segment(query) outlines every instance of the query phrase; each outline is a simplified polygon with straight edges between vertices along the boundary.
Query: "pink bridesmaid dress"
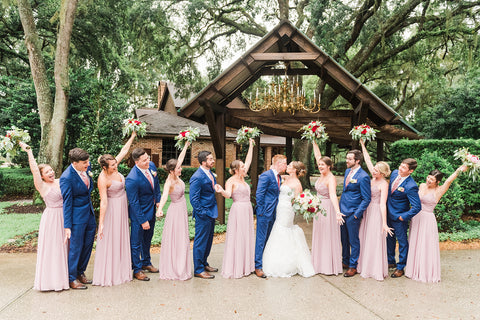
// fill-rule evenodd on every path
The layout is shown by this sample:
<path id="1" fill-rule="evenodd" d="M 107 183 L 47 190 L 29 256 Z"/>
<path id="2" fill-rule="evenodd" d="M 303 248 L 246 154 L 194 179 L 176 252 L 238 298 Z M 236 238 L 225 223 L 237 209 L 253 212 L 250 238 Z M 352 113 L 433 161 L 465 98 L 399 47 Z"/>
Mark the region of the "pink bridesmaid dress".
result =
<path id="1" fill-rule="evenodd" d="M 434 193 L 432 192 L 421 197 L 422 210 L 412 218 L 410 227 L 409 240 L 409 246 L 407 262 L 405 269 L 405 276 L 414 280 L 425 282 L 439 282 L 441 279 L 440 254 L 437 222 L 433 211 L 436 205 Z"/>
<path id="2" fill-rule="evenodd" d="M 321 205 L 327 212 L 326 216 L 319 214 L 317 218 L 313 219 L 312 246 L 312 259 L 315 272 L 327 275 L 336 275 L 342 272 L 342 254 L 340 230 L 340 226 L 337 222 L 335 209 L 330 199 L 328 188 L 317 179 L 315 186 L 318 195 L 322 196 Z"/>
<path id="3" fill-rule="evenodd" d="M 250 187 L 245 183 L 236 187 L 232 194 L 233 203 L 230 210 L 227 228 L 224 254 L 221 274 L 225 278 L 239 278 L 250 275 L 255 270 L 255 238 L 253 220 L 253 209 L 250 200 Z"/>
<path id="4" fill-rule="evenodd" d="M 380 206 L 381 190 L 377 187 L 372 187 L 371 201 L 363 216 L 360 226 L 359 232 L 360 246 L 360 252 L 357 269 L 361 276 L 364 278 L 372 277 L 376 280 L 383 281 L 388 275 L 388 266 L 386 240 L 386 235 L 382 229 L 383 223 Z"/>
<path id="5" fill-rule="evenodd" d="M 169 280 L 189 280 L 192 276 L 189 233 L 188 224 L 188 218 L 186 200 L 184 195 L 185 191 L 185 184 L 181 179 L 179 183 L 175 184 L 174 188 L 170 194 L 171 203 L 167 211 L 163 229 L 159 265 L 159 275 L 160 279 Z"/>
<path id="6" fill-rule="evenodd" d="M 121 181 L 112 180 L 111 186 L 107 189 L 108 203 L 105 215 L 104 223 L 103 238 L 101 239 L 97 236 L 93 278 L 93 285 L 106 286 L 118 285 L 132 280 L 129 227 L 127 197 L 126 197 L 124 176 L 119 173 L 121 177 Z"/>
<path id="7" fill-rule="evenodd" d="M 47 291 L 53 290 L 58 291 L 69 289 L 68 270 L 68 255 L 67 246 L 64 242 L 64 237 L 63 200 L 60 189 L 55 188 L 51 188 L 44 198 L 46 206 L 41 218 L 38 237 L 37 258 L 36 271 L 34 285 L 34 290 Z"/>

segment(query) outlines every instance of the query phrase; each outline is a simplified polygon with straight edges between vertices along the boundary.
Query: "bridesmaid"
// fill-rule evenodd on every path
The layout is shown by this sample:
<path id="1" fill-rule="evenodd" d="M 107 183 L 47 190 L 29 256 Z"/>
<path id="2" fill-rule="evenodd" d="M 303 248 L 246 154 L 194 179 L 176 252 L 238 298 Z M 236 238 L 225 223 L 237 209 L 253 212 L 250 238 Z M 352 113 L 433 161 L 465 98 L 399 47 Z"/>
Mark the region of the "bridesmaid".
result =
<path id="1" fill-rule="evenodd" d="M 192 277 L 191 272 L 190 240 L 189 235 L 187 207 L 185 196 L 185 184 L 180 178 L 184 158 L 190 144 L 187 140 L 179 156 L 178 160 L 174 159 L 167 160 L 166 169 L 168 176 L 166 180 L 158 209 L 156 214 L 157 218 L 163 216 L 163 208 L 170 195 L 171 203 L 167 211 L 162 236 L 159 269 L 159 275 L 160 279 L 169 280 L 187 280 Z"/>
<path id="2" fill-rule="evenodd" d="M 322 196 L 322 206 L 327 212 L 326 216 L 320 214 L 313 220 L 312 243 L 312 259 L 315 272 L 327 275 L 336 275 L 342 272 L 342 252 L 340 230 L 340 225 L 344 223 L 343 216 L 340 210 L 336 193 L 336 177 L 330 172 L 333 166 L 332 161 L 329 157 L 322 157 L 321 153 L 317 144 L 313 142 L 314 153 L 318 168 L 322 176 L 316 180 L 315 187 L 318 195 Z"/>
<path id="3" fill-rule="evenodd" d="M 230 166 L 230 173 L 232 176 L 227 180 L 225 191 L 218 183 L 215 187 L 216 192 L 221 193 L 224 197 L 233 199 L 233 203 L 230 210 L 227 228 L 224 254 L 221 274 L 225 278 L 239 278 L 250 275 L 255 269 L 255 238 L 253 222 L 253 209 L 250 200 L 250 188 L 244 179 L 247 174 L 252 160 L 254 143 L 254 139 L 249 139 L 249 147 L 246 158 L 245 164 L 240 160 L 234 160 Z"/>
<path id="4" fill-rule="evenodd" d="M 106 286 L 118 285 L 132 280 L 129 232 L 128 207 L 125 189 L 125 180 L 123 175 L 118 172 L 118 165 L 127 154 L 133 141 L 136 136 L 136 132 L 132 132 L 131 136 L 120 152 L 115 158 L 111 155 L 107 154 L 101 156 L 98 160 L 102 170 L 98 178 L 98 185 L 100 197 L 100 213 L 96 247 L 93 278 L 93 285 Z"/>
<path id="5" fill-rule="evenodd" d="M 49 165 L 45 164 L 37 165 L 31 149 L 27 144 L 20 142 L 20 147 L 28 153 L 29 164 L 33 177 L 35 187 L 45 201 L 46 207 L 42 215 L 39 228 L 37 252 L 37 260 L 34 287 L 35 290 L 44 291 L 60 291 L 69 288 L 66 238 L 65 237 L 63 223 L 63 200 L 59 185 L 59 179 L 55 179 L 55 173 Z"/>
<path id="6" fill-rule="evenodd" d="M 375 166 L 373 164 L 366 148 L 363 140 L 360 140 L 362 150 L 366 165 L 373 179 L 371 181 L 371 192 L 372 196 L 371 201 L 365 212 L 361 222 L 359 231 L 360 247 L 360 252 L 358 266 L 358 271 L 363 278 L 371 277 L 382 282 L 388 275 L 388 266 L 386 242 L 387 233 L 392 235 L 392 229 L 388 227 L 386 218 L 387 212 L 386 204 L 388 193 L 388 183 L 386 179 L 390 174 L 390 167 L 386 162 L 378 161 Z"/>
<path id="7" fill-rule="evenodd" d="M 409 246 L 407 263 L 405 269 L 405 276 L 414 280 L 425 282 L 439 282 L 441 279 L 440 255 L 437 222 L 433 211 L 437 203 L 449 188 L 452 183 L 458 176 L 460 171 L 465 172 L 467 167 L 462 164 L 440 187 L 439 183 L 442 179 L 444 175 L 438 170 L 434 170 L 430 172 L 426 179 L 426 183 L 422 183 L 419 188 L 419 195 L 422 206 L 422 210 L 412 218 L 409 236 Z"/>

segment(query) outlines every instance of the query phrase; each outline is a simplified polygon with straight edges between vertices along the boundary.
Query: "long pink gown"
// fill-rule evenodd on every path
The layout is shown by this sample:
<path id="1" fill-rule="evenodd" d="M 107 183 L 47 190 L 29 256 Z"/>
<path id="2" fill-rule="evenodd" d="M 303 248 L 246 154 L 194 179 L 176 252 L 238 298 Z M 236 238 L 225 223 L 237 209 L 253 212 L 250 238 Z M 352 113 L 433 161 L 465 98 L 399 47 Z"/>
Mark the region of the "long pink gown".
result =
<path id="1" fill-rule="evenodd" d="M 312 246 L 312 259 L 315 272 L 327 275 L 336 275 L 342 272 L 342 254 L 340 230 L 340 226 L 336 220 L 336 212 L 331 200 L 330 200 L 328 188 L 317 179 L 315 186 L 318 195 L 322 196 L 322 206 L 327 212 L 326 217 L 319 213 L 318 218 L 313 219 Z"/>
<path id="2" fill-rule="evenodd" d="M 407 263 L 405 269 L 405 276 L 414 280 L 425 282 L 439 282 L 441 278 L 440 252 L 437 222 L 433 211 L 436 205 L 434 193 L 432 192 L 421 197 L 422 210 L 412 218 L 410 226 L 409 241 L 409 246 Z"/>
<path id="3" fill-rule="evenodd" d="M 373 187 L 371 194 L 371 201 L 363 216 L 360 226 L 359 232 L 360 246 L 360 253 L 358 263 L 357 270 L 364 279 L 370 277 L 382 282 L 388 275 L 388 266 L 386 240 L 386 235 L 382 229 L 383 223 L 380 206 L 381 190 L 377 187 Z"/>
<path id="4" fill-rule="evenodd" d="M 63 199 L 59 188 L 51 188 L 44 198 L 46 207 L 42 215 L 39 228 L 37 252 L 37 260 L 34 286 L 34 290 L 49 291 L 53 290 L 58 291 L 69 289 L 68 270 L 68 253 L 67 246 L 64 241 Z"/>
<path id="5" fill-rule="evenodd" d="M 247 276 L 253 272 L 255 268 L 255 238 L 253 220 L 253 209 L 250 200 L 250 187 L 246 183 L 237 186 L 232 193 L 233 203 L 230 210 L 227 228 L 224 254 L 221 275 L 226 278 L 239 278 Z"/>
<path id="6" fill-rule="evenodd" d="M 169 280 L 187 280 L 192 277 L 189 233 L 188 228 L 188 220 L 186 200 L 184 195 L 185 189 L 185 185 L 183 181 L 179 179 L 179 183 L 175 184 L 174 188 L 170 194 L 171 203 L 167 211 L 163 229 L 159 265 L 159 275 L 160 279 Z"/>
<path id="7" fill-rule="evenodd" d="M 106 286 L 118 285 L 132 280 L 129 228 L 127 199 L 125 189 L 125 183 L 123 175 L 119 174 L 121 177 L 121 181 L 112 180 L 111 186 L 107 189 L 108 203 L 105 215 L 104 223 L 103 238 L 101 239 L 97 236 L 96 250 L 94 266 L 93 281 L 93 285 Z"/>

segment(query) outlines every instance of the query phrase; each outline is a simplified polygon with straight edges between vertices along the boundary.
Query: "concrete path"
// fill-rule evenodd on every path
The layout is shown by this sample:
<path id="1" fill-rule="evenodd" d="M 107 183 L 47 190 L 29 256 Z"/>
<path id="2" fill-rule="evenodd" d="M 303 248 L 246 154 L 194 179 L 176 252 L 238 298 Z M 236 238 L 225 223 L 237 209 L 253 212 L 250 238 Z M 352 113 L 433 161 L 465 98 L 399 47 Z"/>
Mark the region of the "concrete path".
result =
<path id="1" fill-rule="evenodd" d="M 151 275 L 152 280 L 148 282 L 133 281 L 123 285 L 105 288 L 89 286 L 88 290 L 80 291 L 69 290 L 61 292 L 38 292 L 32 289 L 35 270 L 36 254 L 0 254 L 0 319 L 205 319 L 480 319 L 480 250 L 441 251 L 442 271 L 442 282 L 438 284 L 424 284 L 403 277 L 398 279 L 387 278 L 382 282 L 362 278 L 358 275 L 352 278 L 318 275 L 307 279 L 297 276 L 285 279 L 260 279 L 253 275 L 237 280 L 223 279 L 219 273 L 214 280 L 192 279 L 184 282 L 159 280 L 156 275 Z M 211 265 L 221 267 L 224 244 L 213 245 L 209 261 Z M 311 225 L 302 224 L 310 243 Z M 93 272 L 93 258 L 86 273 L 90 279 Z M 154 265 L 158 265 L 159 254 L 153 256 Z"/>

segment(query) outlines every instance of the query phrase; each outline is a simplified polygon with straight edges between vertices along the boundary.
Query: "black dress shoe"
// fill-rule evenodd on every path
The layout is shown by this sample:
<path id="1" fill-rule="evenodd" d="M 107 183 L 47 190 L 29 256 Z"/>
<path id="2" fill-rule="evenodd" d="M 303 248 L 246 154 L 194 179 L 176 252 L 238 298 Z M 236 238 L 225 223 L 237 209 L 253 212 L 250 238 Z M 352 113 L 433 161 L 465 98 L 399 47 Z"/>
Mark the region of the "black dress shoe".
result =
<path id="1" fill-rule="evenodd" d="M 87 287 L 79 281 L 77 280 L 75 280 L 71 282 L 70 281 L 69 285 L 71 289 L 78 289 L 83 290 L 87 289 Z"/>
<path id="2" fill-rule="evenodd" d="M 83 284 L 92 284 L 92 280 L 88 280 L 84 273 L 81 274 L 77 276 L 77 280 Z"/>
<path id="3" fill-rule="evenodd" d="M 402 270 L 397 269 L 391 274 L 391 278 L 398 278 L 404 275 L 404 271 Z"/>
<path id="4" fill-rule="evenodd" d="M 218 272 L 218 268 L 216 268 L 209 266 L 205 266 L 205 271 L 210 272 Z"/>
<path id="5" fill-rule="evenodd" d="M 266 276 L 263 271 L 262 269 L 255 269 L 255 271 L 254 271 L 257 277 L 264 278 L 266 278 Z"/>
<path id="6" fill-rule="evenodd" d="M 194 274 L 194 277 L 198 277 L 204 279 L 214 279 L 215 277 L 214 275 L 210 275 L 208 272 L 204 271 L 198 274 Z"/>

